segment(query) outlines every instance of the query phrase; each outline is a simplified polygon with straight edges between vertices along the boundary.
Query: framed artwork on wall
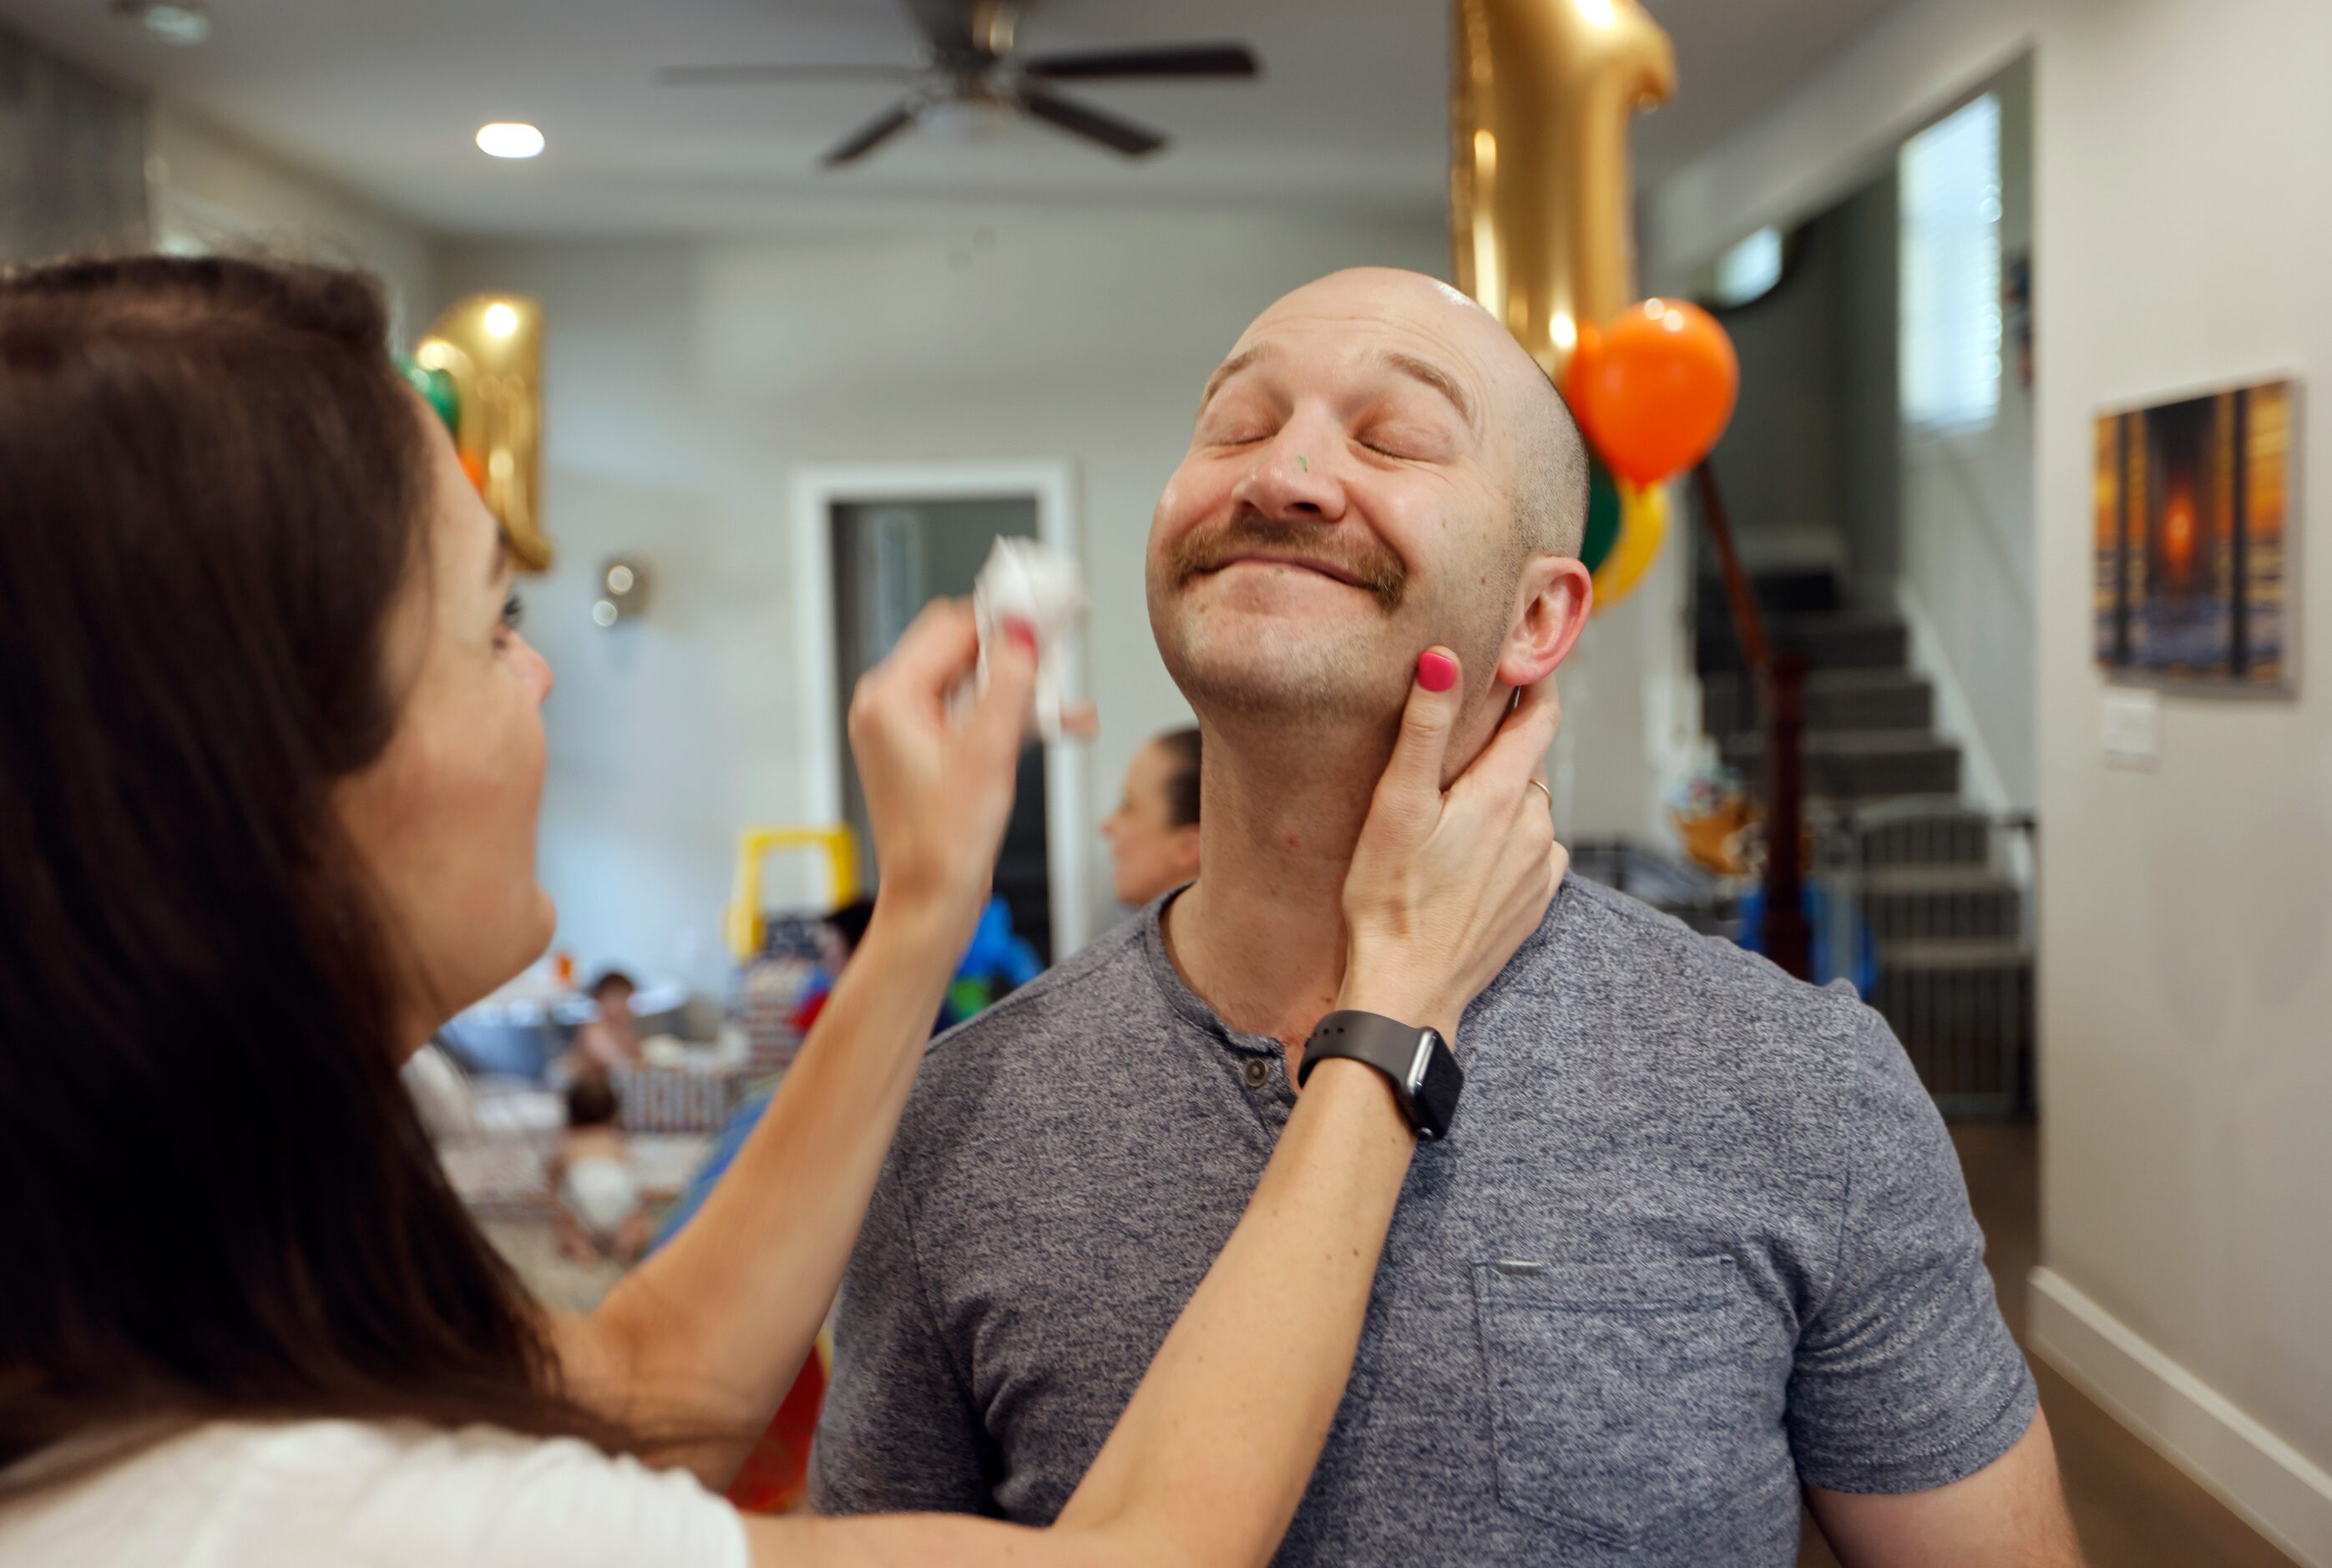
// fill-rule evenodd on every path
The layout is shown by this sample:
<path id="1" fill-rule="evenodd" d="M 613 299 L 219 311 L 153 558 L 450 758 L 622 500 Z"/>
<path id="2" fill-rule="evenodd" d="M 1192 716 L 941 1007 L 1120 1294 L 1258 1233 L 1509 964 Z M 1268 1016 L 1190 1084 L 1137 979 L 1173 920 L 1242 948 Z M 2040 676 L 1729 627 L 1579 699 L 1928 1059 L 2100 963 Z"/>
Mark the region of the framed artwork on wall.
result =
<path id="1" fill-rule="evenodd" d="M 2179 689 L 2289 696 L 2296 691 L 2299 527 L 2297 492 L 2300 386 L 2281 378 L 2100 414 L 2095 424 L 2095 542 L 2093 584 L 2097 659 L 2114 680 Z"/>

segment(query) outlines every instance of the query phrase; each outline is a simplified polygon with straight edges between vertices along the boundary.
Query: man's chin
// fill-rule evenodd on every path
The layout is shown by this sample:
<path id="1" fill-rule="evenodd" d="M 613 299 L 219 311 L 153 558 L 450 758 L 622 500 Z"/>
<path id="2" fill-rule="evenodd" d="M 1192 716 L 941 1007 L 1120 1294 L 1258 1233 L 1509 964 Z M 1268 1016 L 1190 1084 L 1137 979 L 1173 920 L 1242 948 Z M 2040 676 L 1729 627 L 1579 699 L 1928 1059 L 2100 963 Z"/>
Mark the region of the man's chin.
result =
<path id="1" fill-rule="evenodd" d="M 1381 624 L 1356 636 L 1357 628 L 1322 624 L 1310 618 L 1209 616 L 1184 626 L 1181 639 L 1160 639 L 1170 672 L 1193 707 L 1202 712 L 1272 714 L 1296 720 L 1373 716 L 1386 703 L 1384 631 Z"/>

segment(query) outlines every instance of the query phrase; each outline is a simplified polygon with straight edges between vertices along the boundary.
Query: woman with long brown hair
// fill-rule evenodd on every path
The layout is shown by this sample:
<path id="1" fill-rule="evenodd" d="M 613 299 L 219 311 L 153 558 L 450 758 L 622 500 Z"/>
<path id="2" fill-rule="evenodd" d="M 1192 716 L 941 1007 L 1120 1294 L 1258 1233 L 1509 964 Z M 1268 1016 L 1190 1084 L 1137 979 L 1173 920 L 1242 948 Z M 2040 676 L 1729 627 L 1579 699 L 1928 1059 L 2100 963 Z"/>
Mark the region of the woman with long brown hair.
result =
<path id="1" fill-rule="evenodd" d="M 755 1135 L 693 1225 L 585 1318 L 558 1318 L 531 1304 L 448 1189 L 397 1077 L 398 1066 L 442 1021 L 531 961 L 552 931 L 532 863 L 550 672 L 515 628 L 507 557 L 442 431 L 393 374 L 378 290 L 353 273 L 225 261 L 139 259 L 66 264 L 0 277 L 0 1563 L 1261 1563 L 1291 1517 L 1337 1405 L 1414 1137 L 1380 1076 L 1349 1060 L 1318 1064 L 1246 1216 L 1056 1526 L 1037 1532 L 975 1519 L 742 1520 L 714 1496 L 798 1368 L 835 1289 L 952 965 L 980 910 L 1008 810 L 1034 673 L 1027 648 L 1000 650 L 988 693 L 960 724 L 946 704 L 976 657 L 969 610 L 934 606 L 858 691 L 850 727 L 885 875 L 867 937 Z M 1552 699 L 1528 698 L 1463 779 L 1440 789 L 1441 753 L 1461 691 L 1417 688 L 1343 894 L 1351 958 L 1340 1002 L 1452 1032 L 1465 1006 L 1542 916 L 1563 866 L 1529 779 L 1555 727 Z"/>

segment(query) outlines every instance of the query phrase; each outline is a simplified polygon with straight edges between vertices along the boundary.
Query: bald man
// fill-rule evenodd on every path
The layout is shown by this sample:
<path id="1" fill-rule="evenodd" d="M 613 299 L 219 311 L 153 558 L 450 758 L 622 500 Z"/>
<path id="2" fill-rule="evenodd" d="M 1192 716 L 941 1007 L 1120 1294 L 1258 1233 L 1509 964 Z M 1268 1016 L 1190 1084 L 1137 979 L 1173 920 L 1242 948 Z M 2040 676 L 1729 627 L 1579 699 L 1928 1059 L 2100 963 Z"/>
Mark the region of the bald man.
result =
<path id="1" fill-rule="evenodd" d="M 1449 751 L 1453 774 L 1481 748 L 1518 689 L 1553 678 L 1588 613 L 1586 454 L 1577 430 L 1535 364 L 1493 320 L 1446 285 L 1410 273 L 1359 269 L 1296 290 L 1248 326 L 1207 384 L 1190 447 L 1156 507 L 1146 562 L 1152 632 L 1204 734 L 1200 876 L 932 1048 L 837 1305 L 836 1374 L 813 1458 L 814 1498 L 827 1512 L 949 1509 L 1042 1524 L 1060 1509 L 1239 1213 L 1292 1107 L 1303 1046 L 1339 989 L 1344 957 L 1339 890 L 1421 652 L 1454 649 L 1468 703 Z M 1348 1397 L 1277 1561 L 1288 1563 L 1793 1563 L 1803 1496 L 1849 1563 L 2076 1562 L 2030 1372 L 2000 1319 L 1951 1143 L 1897 1042 L 1850 993 L 1819 991 L 1604 889 L 1574 879 L 1458 1031 L 1466 1087 L 1448 1138 L 1422 1147 L 1388 1244 Z"/>

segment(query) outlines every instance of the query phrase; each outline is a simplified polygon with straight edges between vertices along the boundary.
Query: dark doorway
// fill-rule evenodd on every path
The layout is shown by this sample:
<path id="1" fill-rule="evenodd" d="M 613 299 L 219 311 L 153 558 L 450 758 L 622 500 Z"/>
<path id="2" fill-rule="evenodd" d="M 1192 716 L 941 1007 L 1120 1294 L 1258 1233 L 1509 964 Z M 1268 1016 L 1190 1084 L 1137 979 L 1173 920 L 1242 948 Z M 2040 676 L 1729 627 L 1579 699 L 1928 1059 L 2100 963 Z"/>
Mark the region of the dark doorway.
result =
<path id="1" fill-rule="evenodd" d="M 998 536 L 1036 536 L 1038 520 L 1035 497 L 836 502 L 830 510 L 839 703 L 836 712 L 845 715 L 858 676 L 886 655 L 917 613 L 932 597 L 967 597 Z M 1032 747 L 1022 755 L 1016 800 L 995 875 L 995 890 L 1007 901 L 1015 931 L 1028 941 L 1047 965 L 1054 956 L 1043 751 Z M 869 885 L 879 878 L 865 797 L 844 744 L 844 811 L 866 851 Z"/>

